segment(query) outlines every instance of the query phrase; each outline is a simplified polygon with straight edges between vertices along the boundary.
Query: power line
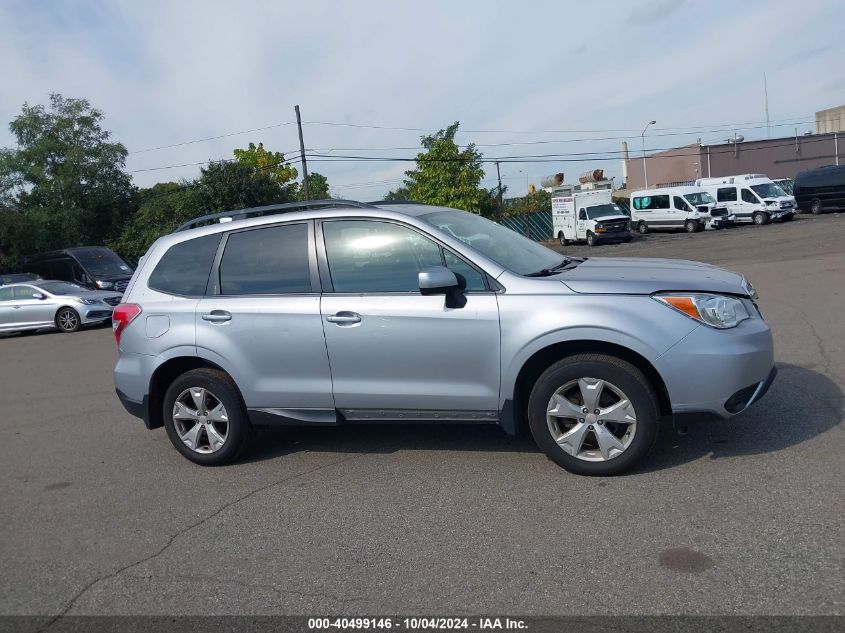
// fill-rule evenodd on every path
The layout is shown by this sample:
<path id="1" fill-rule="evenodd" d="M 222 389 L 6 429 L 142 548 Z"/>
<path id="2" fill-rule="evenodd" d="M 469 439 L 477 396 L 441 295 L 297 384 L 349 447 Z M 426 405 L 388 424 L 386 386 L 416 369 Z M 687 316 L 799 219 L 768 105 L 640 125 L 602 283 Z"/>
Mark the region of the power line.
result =
<path id="1" fill-rule="evenodd" d="M 135 173 L 165 170 L 191 166 L 205 165 L 211 162 L 232 162 L 237 160 L 237 158 L 220 158 L 218 159 L 210 159 L 203 161 L 191 163 L 187 163 L 155 167 L 138 169 L 127 172 L 129 173 Z M 299 150 L 291 150 L 286 152 L 281 152 L 282 156 L 296 153 L 298 155 L 290 160 L 295 160 L 299 158 Z M 290 161 L 284 158 L 284 162 L 278 164 L 285 164 Z"/>
<path id="2" fill-rule="evenodd" d="M 189 140 L 168 145 L 165 145 L 137 150 L 127 153 L 130 154 L 136 154 L 172 148 L 214 140 L 256 132 L 295 124 L 297 122 L 293 121 L 273 124 L 261 127 L 218 135 L 199 139 Z"/>

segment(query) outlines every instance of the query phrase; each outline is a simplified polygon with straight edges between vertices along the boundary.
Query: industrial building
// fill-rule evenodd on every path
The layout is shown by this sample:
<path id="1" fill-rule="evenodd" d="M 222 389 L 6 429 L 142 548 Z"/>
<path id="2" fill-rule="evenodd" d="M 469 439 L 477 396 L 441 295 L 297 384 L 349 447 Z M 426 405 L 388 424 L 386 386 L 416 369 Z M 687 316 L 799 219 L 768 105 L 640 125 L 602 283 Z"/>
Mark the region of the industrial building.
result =
<path id="1" fill-rule="evenodd" d="M 739 136 L 734 141 L 712 145 L 694 144 L 646 155 L 645 160 L 634 152 L 623 160 L 623 172 L 626 176 L 625 189 L 630 190 L 688 182 L 704 177 L 712 177 L 751 173 L 767 174 L 772 179 L 793 178 L 798 172 L 823 166 L 845 164 L 845 106 L 816 112 L 816 133 L 748 141 Z"/>

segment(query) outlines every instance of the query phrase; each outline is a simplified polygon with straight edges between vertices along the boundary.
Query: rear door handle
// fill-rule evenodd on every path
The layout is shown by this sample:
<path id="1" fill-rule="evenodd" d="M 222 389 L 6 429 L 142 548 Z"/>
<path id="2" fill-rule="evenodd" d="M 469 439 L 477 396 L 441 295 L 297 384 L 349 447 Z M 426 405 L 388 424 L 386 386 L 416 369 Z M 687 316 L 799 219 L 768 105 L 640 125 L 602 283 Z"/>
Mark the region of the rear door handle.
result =
<path id="1" fill-rule="evenodd" d="M 326 321 L 340 325 L 351 325 L 361 322 L 361 316 L 356 313 L 348 311 L 340 311 L 334 315 L 326 317 Z"/>
<path id="2" fill-rule="evenodd" d="M 214 323 L 222 323 L 227 322 L 231 320 L 232 316 L 229 312 L 222 310 L 212 310 L 211 312 L 202 315 L 202 319 Z"/>

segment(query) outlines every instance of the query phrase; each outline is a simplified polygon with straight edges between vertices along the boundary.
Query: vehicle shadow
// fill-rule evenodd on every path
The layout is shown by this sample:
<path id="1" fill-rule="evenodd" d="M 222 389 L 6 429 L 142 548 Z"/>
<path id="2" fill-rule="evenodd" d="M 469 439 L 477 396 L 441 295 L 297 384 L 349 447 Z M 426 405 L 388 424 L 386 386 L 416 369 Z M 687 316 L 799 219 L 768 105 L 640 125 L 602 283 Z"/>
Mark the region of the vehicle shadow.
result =
<path id="1" fill-rule="evenodd" d="M 748 410 L 729 420 L 709 422 L 690 426 L 686 435 L 677 434 L 669 421 L 663 425 L 656 446 L 642 465 L 632 470 L 631 475 L 666 469 L 709 456 L 713 459 L 776 452 L 816 437 L 841 423 L 844 398 L 841 388 L 827 376 L 807 368 L 788 364 L 778 364 L 779 375 L 768 394 Z M 537 453 L 538 460 L 542 455 L 528 432 L 512 438 L 495 425 L 437 424 L 357 424 L 337 427 L 262 427 L 258 429 L 254 449 L 240 463 L 263 461 L 302 451 L 343 453 L 347 454 L 390 453 L 401 450 L 433 451 Z"/>

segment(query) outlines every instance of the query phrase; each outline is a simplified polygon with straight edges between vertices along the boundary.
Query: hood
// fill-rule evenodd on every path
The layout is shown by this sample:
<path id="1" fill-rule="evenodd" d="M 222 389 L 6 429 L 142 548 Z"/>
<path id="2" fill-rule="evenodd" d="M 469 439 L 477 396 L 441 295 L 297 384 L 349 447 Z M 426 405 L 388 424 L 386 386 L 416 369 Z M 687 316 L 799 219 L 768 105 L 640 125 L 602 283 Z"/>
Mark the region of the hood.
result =
<path id="1" fill-rule="evenodd" d="M 619 215 L 606 216 L 593 220 L 598 223 L 609 221 L 614 221 L 623 220 L 627 221 L 631 219 L 629 216 L 622 214 L 617 214 Z"/>
<path id="2" fill-rule="evenodd" d="M 575 268 L 549 278 L 561 281 L 574 292 L 588 294 L 650 294 L 662 291 L 684 291 L 747 295 L 744 276 L 707 264 L 683 260 L 640 258 L 590 258 Z"/>

